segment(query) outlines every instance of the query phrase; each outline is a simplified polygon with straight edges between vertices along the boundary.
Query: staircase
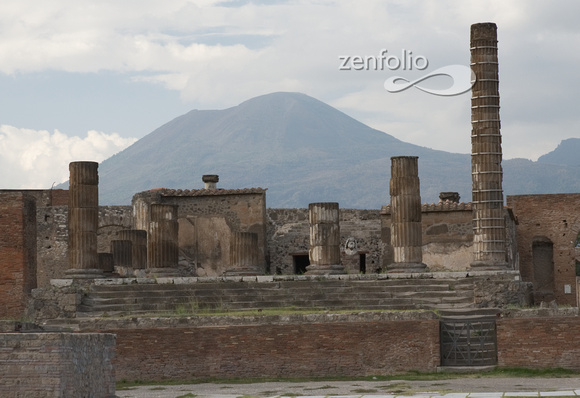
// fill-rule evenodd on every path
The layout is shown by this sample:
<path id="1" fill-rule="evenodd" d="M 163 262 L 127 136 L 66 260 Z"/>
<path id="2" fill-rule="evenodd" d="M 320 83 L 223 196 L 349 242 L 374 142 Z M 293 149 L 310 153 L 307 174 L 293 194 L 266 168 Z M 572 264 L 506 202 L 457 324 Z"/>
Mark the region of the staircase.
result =
<path id="1" fill-rule="evenodd" d="M 229 312 L 285 308 L 297 310 L 401 310 L 424 309 L 449 309 L 468 308 L 473 306 L 473 284 L 465 279 L 415 279 L 349 280 L 317 279 L 315 280 L 273 280 L 265 282 L 231 281 L 208 281 L 183 284 L 164 284 L 160 283 L 106 284 L 93 285 L 83 299 L 78 309 L 77 317 L 114 316 L 137 314 L 194 314 L 202 312 Z"/>

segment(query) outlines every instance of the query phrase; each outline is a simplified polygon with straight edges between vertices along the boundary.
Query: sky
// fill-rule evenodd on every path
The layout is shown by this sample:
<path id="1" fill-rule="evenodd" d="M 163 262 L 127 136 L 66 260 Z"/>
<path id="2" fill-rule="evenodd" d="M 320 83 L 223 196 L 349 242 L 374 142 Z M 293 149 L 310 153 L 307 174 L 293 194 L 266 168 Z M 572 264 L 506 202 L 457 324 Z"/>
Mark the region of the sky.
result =
<path id="1" fill-rule="evenodd" d="M 470 92 L 451 96 L 432 95 L 416 88 L 422 85 L 437 89 L 453 85 L 453 79 L 443 76 L 431 78 L 397 93 L 385 90 L 385 79 L 400 77 L 412 82 L 451 64 L 469 66 L 469 35 L 471 23 L 494 22 L 498 25 L 499 62 L 503 151 L 505 160 L 518 157 L 534 160 L 557 147 L 561 140 L 580 136 L 580 115 L 576 91 L 580 84 L 580 23 L 580 2 L 573 0 L 491 0 L 308 1 L 180 0 L 3 0 L 0 7 L 0 189 L 49 188 L 68 179 L 68 162 L 78 160 L 103 161 L 177 116 L 194 109 L 226 109 L 258 95 L 279 91 L 301 92 L 318 99 L 368 125 L 410 143 L 444 151 L 470 153 Z M 360 66 L 356 58 L 378 60 L 390 57 L 387 67 Z"/>

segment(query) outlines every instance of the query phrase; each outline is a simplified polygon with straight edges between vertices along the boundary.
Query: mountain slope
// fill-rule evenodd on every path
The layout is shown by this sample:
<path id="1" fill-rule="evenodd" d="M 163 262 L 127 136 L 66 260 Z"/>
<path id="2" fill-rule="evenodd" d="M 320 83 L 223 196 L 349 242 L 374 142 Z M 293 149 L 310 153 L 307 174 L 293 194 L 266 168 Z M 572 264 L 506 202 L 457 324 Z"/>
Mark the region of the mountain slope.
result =
<path id="1" fill-rule="evenodd" d="M 580 138 L 571 138 L 562 141 L 555 150 L 539 157 L 538 162 L 556 165 L 576 166 L 575 167 L 580 166 L 580 156 L 578 155 L 580 152 Z"/>
<path id="2" fill-rule="evenodd" d="M 297 93 L 273 93 L 248 100 L 237 106 L 223 110 L 200 111 L 194 110 L 167 123 L 118 154 L 104 161 L 99 167 L 101 204 L 128 204 L 134 193 L 158 187 L 189 189 L 203 187 L 202 174 L 219 174 L 219 188 L 268 187 L 267 207 L 306 207 L 308 203 L 322 201 L 338 201 L 343 208 L 378 208 L 389 201 L 390 156 L 419 155 L 422 202 L 436 202 L 440 191 L 458 191 L 465 202 L 471 199 L 470 155 L 437 151 L 403 142 L 385 133 L 372 129 L 339 111 L 311 97 Z M 527 191 L 544 185 L 534 183 L 533 176 L 526 174 L 530 165 L 520 167 L 521 162 L 505 161 L 504 165 L 506 180 L 511 184 L 506 193 L 540 193 Z M 551 166 L 549 173 L 562 172 L 569 186 L 574 186 L 580 179 L 574 179 L 566 166 Z M 545 165 L 539 165 L 536 172 L 544 173 Z"/>

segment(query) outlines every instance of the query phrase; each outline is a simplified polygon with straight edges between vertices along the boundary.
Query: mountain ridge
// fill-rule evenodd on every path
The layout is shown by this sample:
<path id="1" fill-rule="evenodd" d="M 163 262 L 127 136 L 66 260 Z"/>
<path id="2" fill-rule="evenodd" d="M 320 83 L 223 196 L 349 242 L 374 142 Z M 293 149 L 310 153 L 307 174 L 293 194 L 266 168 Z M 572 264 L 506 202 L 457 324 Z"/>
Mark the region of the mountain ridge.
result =
<path id="1" fill-rule="evenodd" d="M 134 193 L 159 187 L 187 189 L 204 187 L 200 179 L 203 174 L 220 174 L 218 187 L 240 188 L 261 186 L 268 189 L 267 207 L 306 207 L 310 202 L 337 201 L 344 208 L 377 208 L 389 202 L 390 156 L 419 155 L 419 170 L 423 202 L 436 202 L 440 191 L 458 191 L 465 202 L 471 198 L 471 170 L 469 154 L 457 154 L 435 150 L 403 142 L 388 134 L 371 128 L 327 104 L 304 94 L 278 92 L 255 97 L 233 107 L 221 110 L 193 110 L 166 123 L 121 152 L 103 161 L 100 166 L 100 203 L 105 204 L 127 204 Z M 537 193 L 542 189 L 560 189 L 556 182 L 560 181 L 568 188 L 580 192 L 579 168 L 567 165 L 551 165 L 535 162 L 530 165 L 517 160 L 506 160 L 504 164 L 504 189 L 506 193 Z M 560 179 L 546 178 L 546 173 L 557 173 Z M 533 168 L 541 181 L 527 174 Z"/>

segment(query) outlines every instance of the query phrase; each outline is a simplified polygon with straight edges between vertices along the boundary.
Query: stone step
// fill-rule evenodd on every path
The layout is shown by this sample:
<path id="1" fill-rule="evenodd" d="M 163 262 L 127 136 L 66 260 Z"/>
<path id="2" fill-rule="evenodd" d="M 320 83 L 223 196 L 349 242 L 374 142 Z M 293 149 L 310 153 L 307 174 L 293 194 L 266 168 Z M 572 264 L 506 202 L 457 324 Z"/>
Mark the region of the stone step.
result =
<path id="1" fill-rule="evenodd" d="M 242 311 L 250 309 L 282 308 L 311 309 L 416 309 L 420 308 L 445 310 L 469 308 L 473 306 L 473 284 L 454 280 L 427 279 L 345 280 L 326 280 L 251 282 L 226 281 L 218 282 L 208 280 L 186 284 L 168 284 L 146 283 L 99 285 L 93 286 L 87 296 L 83 297 L 80 309 L 82 313 L 146 313 L 182 310 L 211 309 L 226 309 L 230 311 Z"/>
<path id="2" fill-rule="evenodd" d="M 374 298 L 344 300 L 321 297 L 313 300 L 302 299 L 288 300 L 262 300 L 232 301 L 216 298 L 200 301 L 177 298 L 160 302 L 156 300 L 128 300 L 124 301 L 98 300 L 83 302 L 81 311 L 122 311 L 126 312 L 139 311 L 149 311 L 170 310 L 180 307 L 192 309 L 219 309 L 233 311 L 251 308 L 293 308 L 298 309 L 319 308 L 336 309 L 340 308 L 359 309 L 391 309 L 395 306 L 398 309 L 435 308 L 461 308 L 471 305 L 469 301 L 453 300 L 447 298 L 416 300 L 408 298 L 394 298 L 384 299 Z"/>
<path id="3" fill-rule="evenodd" d="M 468 308 L 470 309 L 454 310 L 441 310 L 440 315 L 443 320 L 471 320 L 481 318 L 489 318 L 494 319 L 501 310 L 496 308 Z"/>
<path id="4" fill-rule="evenodd" d="M 403 298 L 412 301 L 432 303 L 455 302 L 471 302 L 473 297 L 465 296 L 459 296 L 453 292 L 439 291 L 433 292 L 411 293 L 398 294 L 384 293 L 367 294 L 355 293 L 347 295 L 335 292 L 327 293 L 311 292 L 299 294 L 293 291 L 265 292 L 244 291 L 233 294 L 223 291 L 199 291 L 188 292 L 180 291 L 173 292 L 169 291 L 153 292 L 123 292 L 109 293 L 105 295 L 92 293 L 83 298 L 83 304 L 88 305 L 134 303 L 156 301 L 186 302 L 191 301 L 201 302 L 210 300 L 220 300 L 229 302 L 238 301 L 278 301 L 290 303 L 300 300 L 315 300 L 328 299 L 344 301 L 379 300 L 392 300 L 398 298 Z"/>

